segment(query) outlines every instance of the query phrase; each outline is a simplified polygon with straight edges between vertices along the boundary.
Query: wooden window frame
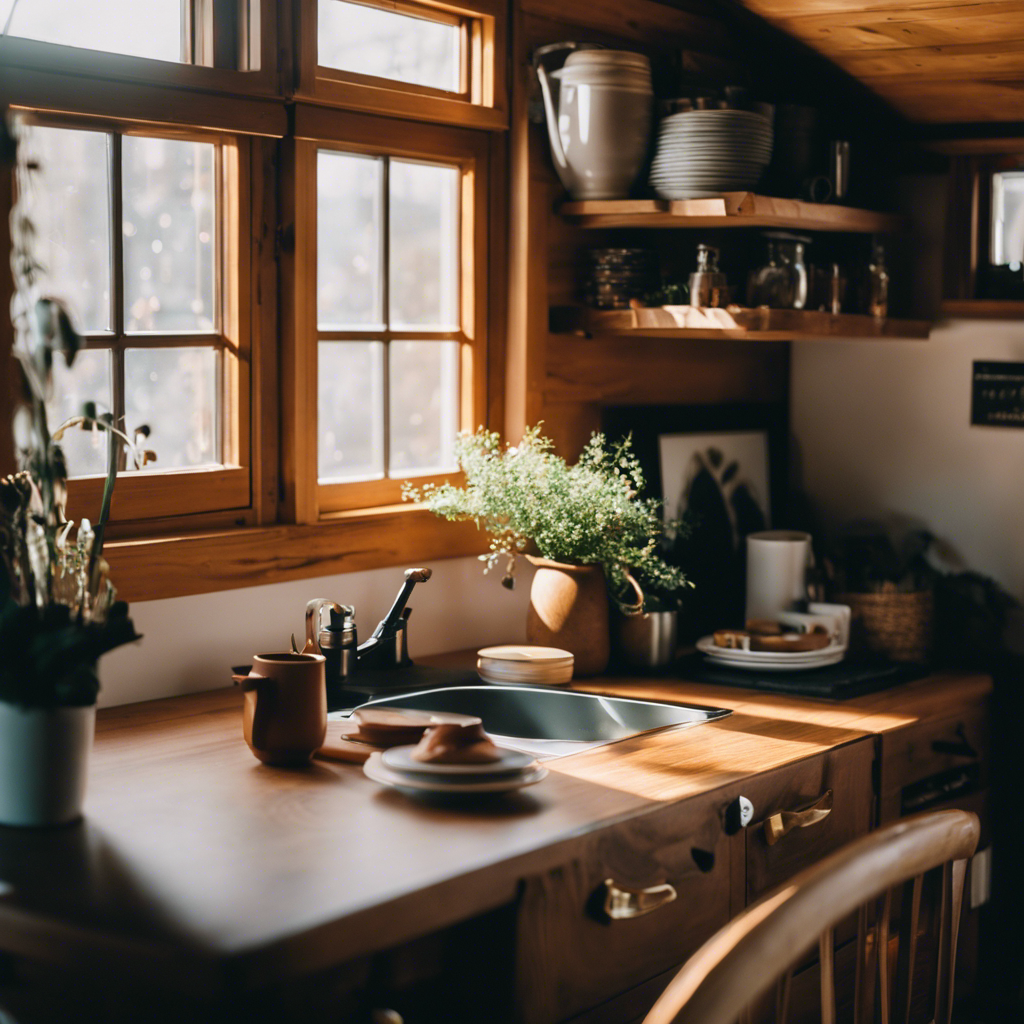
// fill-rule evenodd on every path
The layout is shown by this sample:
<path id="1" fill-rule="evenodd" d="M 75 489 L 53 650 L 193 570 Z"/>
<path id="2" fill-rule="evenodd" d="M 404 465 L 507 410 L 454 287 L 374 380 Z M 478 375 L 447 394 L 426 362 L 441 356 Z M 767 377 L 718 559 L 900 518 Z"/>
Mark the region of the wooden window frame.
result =
<path id="1" fill-rule="evenodd" d="M 278 92 L 276 41 L 277 37 L 277 4 L 270 0 L 251 0 L 248 4 L 233 0 L 192 0 L 185 10 L 184 37 L 190 53 L 190 63 L 178 63 L 59 44 L 8 35 L 0 37 L 0 65 L 35 72 L 77 76 L 153 86 L 173 86 L 231 93 L 246 93 L 270 96 Z M 252 3 L 259 3 L 259 18 L 250 20 Z"/>
<path id="2" fill-rule="evenodd" d="M 403 117 L 451 125 L 494 130 L 507 129 L 508 117 L 505 83 L 506 67 L 506 8 L 504 0 L 469 0 L 465 2 L 434 0 L 348 0 L 364 5 L 460 25 L 462 30 L 462 50 L 464 89 L 458 93 L 320 66 L 317 57 L 317 14 L 319 0 L 296 0 L 297 16 L 294 78 L 296 99 L 380 115 Z"/>
<path id="3" fill-rule="evenodd" d="M 315 219 L 315 195 L 295 186 L 295 154 L 303 142 L 350 142 L 357 127 L 394 155 L 422 129 L 445 123 L 457 154 L 477 157 L 475 191 L 481 234 L 474 246 L 477 305 L 472 342 L 473 422 L 500 429 L 505 417 L 505 300 L 508 144 L 505 137 L 507 97 L 505 46 L 506 0 L 458 0 L 454 12 L 494 19 L 491 33 L 477 20 L 473 72 L 493 95 L 492 106 L 404 91 L 401 83 L 335 83 L 332 94 L 310 95 L 294 100 L 302 23 L 315 28 L 308 0 L 261 1 L 261 71 L 251 72 L 158 62 L 22 40 L 0 40 L 0 106 L 85 122 L 104 129 L 160 135 L 173 130 L 229 136 L 238 141 L 240 172 L 247 177 L 249 210 L 239 207 L 239 252 L 249 255 L 248 279 L 239 274 L 239 310 L 249 316 L 250 352 L 238 370 L 248 374 L 248 427 L 251 437 L 249 506 L 173 516 L 163 495 L 151 490 L 152 518 L 111 522 L 104 554 L 121 596 L 130 601 L 159 599 L 485 552 L 488 539 L 472 523 L 446 523 L 414 503 L 321 512 L 316 501 L 316 434 L 310 421 L 295 412 L 309 397 L 300 389 L 315 381 L 304 362 L 314 348 L 293 345 L 305 315 L 282 285 L 294 279 L 296 265 L 316 254 L 297 227 L 296 208 Z M 0 358 L 10 358 L 11 324 L 0 321 Z M 0 472 L 13 471 L 12 445 L 0 445 Z M 115 488 L 115 512 L 122 496 L 134 485 L 126 473 Z M 312 470 L 296 488 L 303 456 L 311 455 Z M 10 276 L 0 274 L 0 301 L 9 299 Z M 174 474 L 150 475 L 146 481 L 165 481 L 173 492 Z M 3 414 L 0 435 L 10 440 L 9 415 Z M 437 153 L 441 162 L 451 162 L 453 153 Z M 0 405 L 8 409 L 15 399 L 12 392 Z"/>
<path id="4" fill-rule="evenodd" d="M 942 312 L 948 316 L 1024 319 L 1024 299 L 991 299 L 978 296 L 980 271 L 990 264 L 992 219 L 992 181 L 995 173 L 1007 170 L 1024 170 L 1024 141 L 1015 147 L 1007 140 L 994 140 L 983 146 L 965 146 L 952 151 L 947 190 L 947 209 L 944 252 Z"/>
<path id="5" fill-rule="evenodd" d="M 297 523 L 313 523 L 341 513 L 396 504 L 402 499 L 400 478 L 346 483 L 318 483 L 317 430 L 309 424 L 308 410 L 317 408 L 317 347 L 322 336 L 357 335 L 374 339 L 384 334 L 460 342 L 460 428 L 468 431 L 487 421 L 488 269 L 488 224 L 489 146 L 486 134 L 451 127 L 405 124 L 365 115 L 298 107 L 295 116 L 296 136 L 286 147 L 284 191 L 291 195 L 286 220 L 294 234 L 294 247 L 282 285 L 283 310 L 284 424 L 285 449 L 284 504 Z M 460 327 L 457 331 L 343 332 L 319 329 L 317 314 L 316 162 L 321 149 L 439 162 L 461 168 L 460 259 Z M 409 477 L 419 484 L 462 479 L 457 472 Z"/>
<path id="6" fill-rule="evenodd" d="M 242 295 L 250 276 L 250 246 L 248 236 L 250 139 L 173 127 L 131 126 L 90 118 L 37 115 L 34 119 L 40 126 L 95 131 L 117 137 L 136 136 L 199 141 L 217 145 L 218 207 L 217 239 L 219 331 L 208 333 L 131 334 L 119 329 L 124 311 L 118 309 L 123 287 L 117 279 L 123 271 L 119 230 L 120 195 L 115 195 L 112 210 L 112 330 L 86 335 L 86 347 L 115 352 L 112 384 L 115 396 L 123 384 L 123 366 L 116 354 L 128 348 L 213 347 L 219 351 L 220 466 L 164 470 L 120 471 L 111 506 L 111 522 L 161 520 L 246 509 L 252 505 L 251 473 L 253 448 L 250 411 L 252 347 L 250 307 Z M 104 479 L 101 475 L 72 478 L 68 482 L 68 510 L 77 519 L 99 517 Z M 116 194 L 120 181 L 120 171 L 114 167 L 110 187 Z M 120 145 L 115 143 L 114 156 L 120 157 Z"/>

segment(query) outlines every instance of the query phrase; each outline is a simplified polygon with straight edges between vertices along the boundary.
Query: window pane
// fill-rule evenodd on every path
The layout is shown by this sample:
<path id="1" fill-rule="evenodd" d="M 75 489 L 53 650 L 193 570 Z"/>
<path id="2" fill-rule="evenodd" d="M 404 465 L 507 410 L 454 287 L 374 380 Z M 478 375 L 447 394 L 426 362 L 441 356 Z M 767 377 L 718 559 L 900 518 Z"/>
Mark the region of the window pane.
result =
<path id="1" fill-rule="evenodd" d="M 318 0 L 318 65 L 425 86 L 456 93 L 460 91 L 460 29 L 458 25 L 423 19 L 338 0 Z"/>
<path id="2" fill-rule="evenodd" d="M 155 471 L 212 465 L 219 463 L 218 366 L 219 355 L 216 349 L 201 347 L 174 348 L 126 349 L 125 354 L 125 424 L 130 437 L 140 425 L 147 424 L 152 432 L 145 445 L 157 453 L 157 462 L 151 466 Z"/>
<path id="3" fill-rule="evenodd" d="M 392 160 L 390 167 L 390 317 L 392 327 L 427 326 L 449 329 L 458 328 L 459 187 L 461 174 L 457 168 Z"/>
<path id="4" fill-rule="evenodd" d="M 41 171 L 39 178 L 41 191 L 34 215 L 42 242 L 43 260 L 47 271 L 45 288 L 68 301 L 77 329 L 87 332 L 111 330 L 111 227 L 109 153 L 109 136 L 97 132 L 37 127 L 30 130 L 30 145 L 37 155 Z"/>
<path id="5" fill-rule="evenodd" d="M 126 330 L 136 332 L 214 331 L 217 326 L 216 294 L 217 252 L 215 224 L 216 220 L 215 146 L 210 143 L 126 136 L 122 142 L 123 191 L 124 309 Z"/>
<path id="6" fill-rule="evenodd" d="M 1024 171 L 997 173 L 993 175 L 993 203 L 992 264 L 999 265 L 1024 262 Z"/>
<path id="7" fill-rule="evenodd" d="M 383 345 L 379 342 L 320 342 L 318 348 L 318 474 L 321 482 L 381 478 L 384 472 L 383 385 Z"/>
<path id="8" fill-rule="evenodd" d="M 456 470 L 455 449 L 459 407 L 458 342 L 396 341 L 391 343 L 389 353 L 390 455 L 389 476 L 394 477 Z"/>
<path id="9" fill-rule="evenodd" d="M 45 42 L 174 62 L 182 62 L 182 0 L 103 0 L 102 5 L 92 0 L 0 0 L 0 14 L 5 22 L 14 6 L 8 34 Z"/>
<path id="10" fill-rule="evenodd" d="M 52 398 L 47 404 L 47 415 L 50 429 L 53 433 L 64 421 L 81 414 L 83 405 L 88 401 L 95 402 L 99 413 L 112 410 L 111 382 L 112 378 L 112 353 L 108 350 L 94 349 L 78 351 L 71 368 L 67 367 L 63 354 L 55 354 L 53 369 L 54 389 Z M 69 429 L 60 442 L 65 455 L 69 476 L 105 475 L 107 468 L 107 434 L 96 431 L 85 432 L 79 429 Z"/>
<path id="11" fill-rule="evenodd" d="M 380 159 L 322 150 L 318 154 L 317 181 L 317 271 L 318 321 L 321 328 L 383 325 L 381 266 L 382 260 L 382 207 L 383 163 Z"/>

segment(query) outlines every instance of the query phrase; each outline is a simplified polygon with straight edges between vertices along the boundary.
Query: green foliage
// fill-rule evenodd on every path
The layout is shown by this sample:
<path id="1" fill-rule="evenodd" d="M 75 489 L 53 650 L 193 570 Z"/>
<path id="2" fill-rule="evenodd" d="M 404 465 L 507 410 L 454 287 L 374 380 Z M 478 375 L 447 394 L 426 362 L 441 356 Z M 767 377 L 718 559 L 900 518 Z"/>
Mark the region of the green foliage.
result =
<path id="1" fill-rule="evenodd" d="M 516 555 L 530 548 L 544 558 L 578 565 L 601 564 L 613 597 L 626 607 L 635 601 L 628 575 L 635 572 L 652 588 L 671 595 L 687 584 L 683 572 L 666 564 L 657 551 L 665 529 L 659 501 L 638 498 L 644 478 L 629 439 L 610 445 L 602 435 L 594 434 L 574 467 L 552 452 L 552 442 L 541 435 L 539 426 L 527 430 L 518 446 L 501 446 L 499 435 L 481 428 L 477 433 L 460 435 L 457 445 L 457 460 L 466 477 L 465 489 L 446 484 L 417 489 L 406 483 L 402 495 L 408 500 L 424 501 L 433 513 L 451 520 L 471 520 L 491 535 L 490 553 L 482 556 L 488 571 L 507 556 L 506 585 L 511 581 Z"/>
<path id="2" fill-rule="evenodd" d="M 103 622 L 82 622 L 66 604 L 51 604 L 42 608 L 20 605 L 8 594 L 0 599 L 0 699 L 32 707 L 87 706 L 95 702 L 99 687 L 95 664 L 100 656 L 121 645 L 138 639 L 124 602 L 114 602 Z"/>

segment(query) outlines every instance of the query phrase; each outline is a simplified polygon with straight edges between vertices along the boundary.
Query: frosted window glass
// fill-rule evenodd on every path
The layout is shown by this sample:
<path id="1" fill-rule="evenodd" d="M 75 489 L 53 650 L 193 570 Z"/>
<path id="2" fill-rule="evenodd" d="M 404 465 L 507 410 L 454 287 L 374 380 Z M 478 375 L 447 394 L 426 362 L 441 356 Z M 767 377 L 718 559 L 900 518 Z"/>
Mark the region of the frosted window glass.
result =
<path id="1" fill-rule="evenodd" d="M 39 191 L 32 213 L 42 240 L 42 261 L 45 267 L 46 290 L 67 301 L 75 325 L 82 333 L 111 330 L 111 219 L 109 153 L 110 137 L 104 133 L 34 126 L 29 133 L 29 147 L 38 160 L 40 171 L 36 178 Z"/>
<path id="2" fill-rule="evenodd" d="M 331 482 L 381 478 L 384 474 L 384 427 L 383 344 L 379 342 L 342 342 L 320 341 L 318 348 L 318 473 L 321 482 Z"/>
<path id="3" fill-rule="evenodd" d="M 182 63 L 182 6 L 185 0 L 87 0 L 0 0 L 0 26 L 10 17 L 9 35 L 50 43 L 178 63 Z"/>
<path id="4" fill-rule="evenodd" d="M 324 150 L 318 153 L 317 176 L 317 287 L 318 319 L 320 328 L 383 325 L 382 283 L 383 163 L 380 159 Z"/>
<path id="5" fill-rule="evenodd" d="M 459 376 L 458 365 L 459 346 L 457 342 L 392 341 L 389 350 L 390 454 L 389 473 L 391 477 L 454 471 L 457 467 L 455 456 L 455 442 L 458 429 L 459 396 L 458 391 Z"/>
<path id="6" fill-rule="evenodd" d="M 98 413 L 110 412 L 112 408 L 112 352 L 102 349 L 78 351 L 70 369 L 61 353 L 55 355 L 53 366 L 53 394 L 47 405 L 47 417 L 50 431 L 54 433 L 63 422 L 80 415 L 86 402 L 95 402 Z M 67 430 L 59 443 L 64 453 L 69 477 L 76 477 L 107 474 L 108 433 L 97 431 L 83 431 L 77 428 Z"/>
<path id="7" fill-rule="evenodd" d="M 456 93 L 460 91 L 460 27 L 339 0 L 318 0 L 318 62 L 320 66 L 425 86 Z"/>
<path id="8" fill-rule="evenodd" d="M 460 173 L 458 168 L 392 160 L 390 166 L 390 319 L 392 327 L 428 326 L 451 329 L 458 328 L 459 191 Z"/>
<path id="9" fill-rule="evenodd" d="M 219 463 L 218 354 L 216 349 L 203 347 L 127 349 L 125 353 L 125 420 L 129 437 L 143 423 L 152 429 L 145 446 L 158 454 L 157 462 L 150 467 L 155 471 L 212 465 Z"/>
<path id="10" fill-rule="evenodd" d="M 996 173 L 993 177 L 993 205 L 992 262 L 995 266 L 1015 263 L 1024 263 L 1024 171 Z"/>
<path id="11" fill-rule="evenodd" d="M 216 289 L 217 259 L 216 227 L 215 148 L 213 144 L 167 139 L 125 136 L 122 143 L 123 189 L 124 313 L 127 332 L 213 331 L 217 328 Z"/>

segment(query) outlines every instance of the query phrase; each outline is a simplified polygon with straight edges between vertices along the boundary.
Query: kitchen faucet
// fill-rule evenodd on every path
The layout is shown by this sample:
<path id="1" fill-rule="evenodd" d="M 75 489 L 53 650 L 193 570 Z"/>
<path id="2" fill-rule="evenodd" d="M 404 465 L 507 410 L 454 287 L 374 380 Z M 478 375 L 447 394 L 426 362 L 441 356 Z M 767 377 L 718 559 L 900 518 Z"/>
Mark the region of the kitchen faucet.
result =
<path id="1" fill-rule="evenodd" d="M 368 639 L 357 647 L 357 664 L 360 668 L 377 669 L 411 665 L 407 643 L 407 623 L 412 610 L 406 606 L 415 584 L 431 579 L 432 570 L 428 568 L 410 568 L 405 571 L 403 584 L 392 606 Z"/>
<path id="2" fill-rule="evenodd" d="M 428 568 L 410 568 L 405 571 L 403 584 L 389 610 L 366 641 L 359 645 L 355 620 L 356 611 L 354 607 L 322 598 L 312 599 L 306 607 L 306 653 L 320 653 L 324 655 L 328 693 L 332 694 L 340 687 L 350 686 L 352 675 L 366 673 L 370 676 L 365 682 L 371 689 L 384 684 L 386 670 L 413 668 L 413 663 L 408 653 L 407 625 L 412 609 L 406 606 L 415 584 L 431 579 L 432 570 Z M 323 621 L 324 611 L 329 613 L 328 621 Z"/>

